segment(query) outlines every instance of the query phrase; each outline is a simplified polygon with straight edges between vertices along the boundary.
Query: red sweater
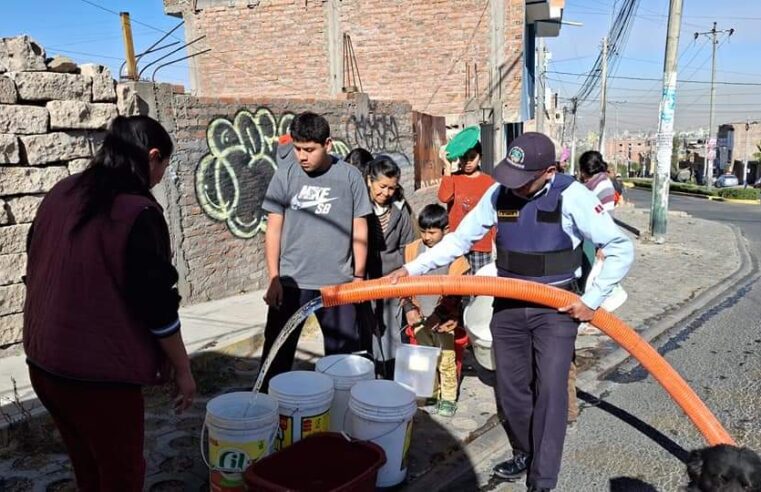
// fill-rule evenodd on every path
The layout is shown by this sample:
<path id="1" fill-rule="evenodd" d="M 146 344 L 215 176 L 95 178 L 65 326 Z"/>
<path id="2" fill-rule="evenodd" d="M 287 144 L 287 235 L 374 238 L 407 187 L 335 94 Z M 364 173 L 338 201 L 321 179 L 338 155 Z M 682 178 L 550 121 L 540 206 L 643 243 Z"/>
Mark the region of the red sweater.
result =
<path id="1" fill-rule="evenodd" d="M 476 177 L 469 177 L 463 174 L 457 174 L 443 177 L 438 193 L 438 199 L 447 206 L 449 213 L 449 224 L 452 231 L 456 230 L 466 214 L 475 207 L 487 190 L 495 182 L 491 176 L 482 173 Z M 485 252 L 491 252 L 494 235 L 494 227 L 489 233 L 473 245 L 472 251 Z"/>

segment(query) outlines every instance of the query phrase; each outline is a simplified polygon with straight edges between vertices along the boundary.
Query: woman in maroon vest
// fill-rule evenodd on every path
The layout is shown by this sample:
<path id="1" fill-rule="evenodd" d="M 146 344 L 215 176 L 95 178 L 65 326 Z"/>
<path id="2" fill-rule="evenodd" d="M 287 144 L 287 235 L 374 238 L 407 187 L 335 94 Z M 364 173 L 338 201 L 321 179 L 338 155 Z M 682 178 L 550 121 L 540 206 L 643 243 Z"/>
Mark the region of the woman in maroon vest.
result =
<path id="1" fill-rule="evenodd" d="M 116 117 L 87 170 L 60 181 L 43 199 L 29 234 L 23 338 L 33 389 L 54 420 L 69 451 L 79 490 L 142 490 L 144 478 L 143 439 L 144 412 L 141 386 L 164 382 L 172 368 L 178 393 L 174 408 L 178 413 L 190 406 L 196 389 L 189 361 L 181 336 L 178 312 L 177 273 L 172 265 L 168 231 L 161 209 L 149 190 L 162 179 L 173 149 L 171 138 L 158 122 L 144 116 Z"/>

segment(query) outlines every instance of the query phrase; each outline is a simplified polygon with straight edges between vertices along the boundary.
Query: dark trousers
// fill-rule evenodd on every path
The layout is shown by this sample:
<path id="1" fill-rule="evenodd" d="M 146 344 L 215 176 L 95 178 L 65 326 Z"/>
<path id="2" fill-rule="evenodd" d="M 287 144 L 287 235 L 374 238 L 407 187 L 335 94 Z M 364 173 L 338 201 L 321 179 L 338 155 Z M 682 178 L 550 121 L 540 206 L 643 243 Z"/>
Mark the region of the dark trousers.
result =
<path id="1" fill-rule="evenodd" d="M 532 456 L 527 482 L 537 487 L 555 488 L 559 472 L 566 429 L 568 399 L 567 384 L 578 324 L 569 317 L 552 309 L 534 305 L 511 303 L 501 306 L 497 303 L 490 326 L 496 360 L 497 392 L 499 402 L 505 416 L 508 437 L 515 452 L 528 454 Z"/>
<path id="2" fill-rule="evenodd" d="M 141 386 L 133 385 L 83 382 L 55 376 L 30 365 L 29 369 L 32 386 L 40 401 L 51 415 L 62 437 L 72 463 L 78 490 L 86 492 L 91 491 L 142 491 L 144 481 L 145 465 L 143 454 L 144 428 L 144 410 Z"/>
<path id="3" fill-rule="evenodd" d="M 356 320 L 356 311 L 354 305 L 340 305 L 335 307 L 319 309 L 316 313 L 323 335 L 325 355 L 353 353 L 361 349 L 360 338 Z M 308 290 L 284 286 L 282 303 L 279 308 L 269 307 L 265 331 L 265 339 L 262 357 L 262 364 L 267 357 L 274 343 L 283 328 L 294 313 L 304 304 L 320 296 L 320 290 Z M 291 370 L 295 356 L 297 345 L 304 324 L 302 321 L 279 350 L 272 363 L 266 376 L 261 390 L 266 392 L 271 378 L 277 375 Z"/>

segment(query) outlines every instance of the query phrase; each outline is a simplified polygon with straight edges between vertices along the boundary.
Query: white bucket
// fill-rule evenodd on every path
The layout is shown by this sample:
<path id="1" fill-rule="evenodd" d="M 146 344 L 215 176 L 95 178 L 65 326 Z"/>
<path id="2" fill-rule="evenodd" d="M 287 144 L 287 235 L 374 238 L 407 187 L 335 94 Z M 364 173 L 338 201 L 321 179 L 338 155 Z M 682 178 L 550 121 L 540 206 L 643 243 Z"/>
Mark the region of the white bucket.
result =
<path id="1" fill-rule="evenodd" d="M 375 366 L 373 362 L 363 357 L 356 355 L 345 355 L 341 354 L 323 357 L 316 363 L 315 370 L 331 377 L 334 384 L 334 395 L 330 411 L 330 431 L 335 432 L 348 431 L 348 423 L 345 418 L 348 407 L 348 403 L 350 396 L 350 389 L 359 381 L 375 379 Z"/>
<path id="2" fill-rule="evenodd" d="M 302 439 L 312 434 L 329 431 L 330 425 L 330 407 L 334 396 L 333 381 L 329 376 L 311 371 L 293 371 L 280 374 L 271 379 L 269 386 L 269 394 L 278 401 L 279 409 L 279 423 L 278 436 L 275 442 L 275 449 L 281 450 Z"/>
<path id="3" fill-rule="evenodd" d="M 204 428 L 208 433 L 208 441 L 210 476 L 210 487 L 213 492 L 233 489 L 241 490 L 244 485 L 242 473 L 251 461 L 255 461 L 269 454 L 278 428 L 278 402 L 266 394 L 247 392 L 229 393 L 215 397 L 207 403 Z M 200 440 L 203 454 L 203 439 Z"/>
<path id="4" fill-rule="evenodd" d="M 436 387 L 438 362 L 441 350 L 439 347 L 431 347 L 419 345 L 401 344 L 397 350 L 395 356 L 396 357 L 394 375 L 394 381 L 402 384 L 414 391 L 418 398 L 428 398 L 433 396 Z"/>
<path id="5" fill-rule="evenodd" d="M 495 370 L 496 365 L 494 353 L 492 345 L 493 340 L 490 329 L 490 323 L 493 312 L 493 297 L 489 296 L 476 296 L 466 307 L 463 314 L 464 327 L 471 342 L 474 354 L 478 363 L 484 368 L 491 371 Z M 497 272 L 496 264 L 491 262 L 478 270 L 475 275 L 497 277 Z"/>
<path id="6" fill-rule="evenodd" d="M 486 369 L 491 371 L 495 370 L 495 362 L 492 347 L 492 337 L 490 329 L 490 324 L 493 310 L 492 306 L 493 302 L 493 297 L 487 296 L 478 296 L 465 308 L 463 316 L 464 326 L 472 345 L 477 362 Z"/>
<path id="7" fill-rule="evenodd" d="M 397 485 L 405 479 L 407 472 L 407 455 L 411 441 L 413 417 L 417 409 L 415 393 L 396 382 L 384 380 L 361 381 L 352 386 L 349 404 L 351 420 L 351 436 L 357 439 L 374 442 L 383 448 L 386 455 L 386 463 L 378 472 L 376 487 L 389 487 Z"/>
<path id="8" fill-rule="evenodd" d="M 628 293 L 623 288 L 620 283 L 614 285 L 613 289 L 607 298 L 606 297 L 600 307 L 609 312 L 613 312 L 624 304 L 628 298 Z M 593 282 L 602 270 L 604 260 L 597 259 L 596 258 L 588 276 L 585 286 L 585 292 L 592 286 Z"/>

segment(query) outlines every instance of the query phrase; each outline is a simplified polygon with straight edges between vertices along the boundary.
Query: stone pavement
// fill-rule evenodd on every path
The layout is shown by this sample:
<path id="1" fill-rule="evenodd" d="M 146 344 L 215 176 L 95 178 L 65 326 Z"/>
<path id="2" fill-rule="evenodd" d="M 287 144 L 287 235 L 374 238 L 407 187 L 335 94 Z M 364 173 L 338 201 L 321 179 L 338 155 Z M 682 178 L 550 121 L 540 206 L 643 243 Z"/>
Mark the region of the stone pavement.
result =
<path id="1" fill-rule="evenodd" d="M 251 386 L 258 367 L 264 309 L 260 291 L 246 295 L 185 308 L 182 313 L 184 338 L 193 352 L 193 366 L 199 388 L 199 395 L 191 411 L 180 416 L 171 415 L 166 387 L 146 389 L 146 449 L 148 490 L 208 490 L 207 474 L 199 452 L 199 439 L 206 402 L 215 395 Z M 740 258 L 736 236 L 730 227 L 673 213 L 669 218 L 669 244 L 659 246 L 637 240 L 635 265 L 624 284 L 630 298 L 617 314 L 640 332 L 644 332 L 669 313 L 720 283 L 739 268 Z M 466 357 L 458 414 L 450 420 L 430 414 L 424 406 L 417 412 L 409 460 L 411 489 L 428 482 L 435 467 L 487 430 L 498 424 L 493 393 L 493 374 L 480 368 L 468 351 Z M 43 415 L 13 425 L 0 434 L 0 490 L 74 490 L 67 457 L 48 418 Z M 585 335 L 578 338 L 579 357 L 583 367 L 593 367 L 592 362 L 616 348 L 601 335 Z M 302 335 L 298 365 L 309 368 L 322 352 L 319 333 L 313 326 Z M 0 395 L 9 396 L 10 375 L 22 380 L 25 372 L 22 353 L 10 354 L 16 365 L 0 363 Z M 631 207 L 617 210 L 618 219 L 646 231 L 648 215 Z M 33 397 L 27 388 L 21 405 L 33 405 Z M 6 404 L 4 412 L 15 406 Z"/>

